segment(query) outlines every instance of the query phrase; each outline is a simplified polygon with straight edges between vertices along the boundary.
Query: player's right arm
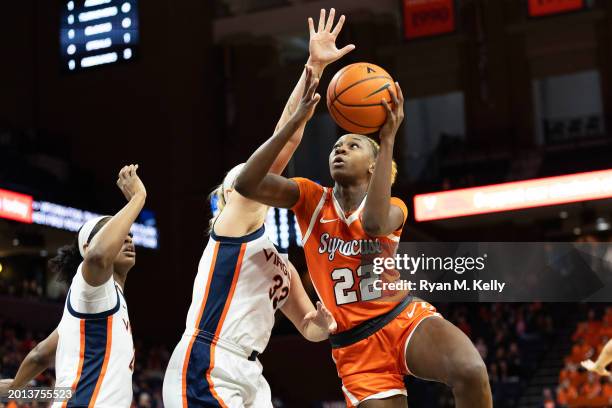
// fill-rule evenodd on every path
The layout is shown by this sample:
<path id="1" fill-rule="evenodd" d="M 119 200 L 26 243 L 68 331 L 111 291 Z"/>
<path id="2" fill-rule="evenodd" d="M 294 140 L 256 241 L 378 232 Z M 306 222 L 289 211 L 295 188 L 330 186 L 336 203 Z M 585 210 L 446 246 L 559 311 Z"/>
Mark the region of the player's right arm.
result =
<path id="1" fill-rule="evenodd" d="M 132 225 L 143 208 L 146 198 L 146 189 L 137 174 L 138 165 L 131 165 L 122 167 L 119 173 L 117 183 L 128 202 L 116 215 L 111 218 L 93 238 L 86 251 L 83 264 L 83 277 L 87 284 L 96 287 L 102 285 L 110 279 L 113 273 L 112 265 L 123 245 Z"/>
<path id="2" fill-rule="evenodd" d="M 318 85 L 318 78 L 314 77 L 312 68 L 306 67 L 306 87 L 297 109 L 288 122 L 252 154 L 237 178 L 234 187 L 237 192 L 247 198 L 273 207 L 290 208 L 298 201 L 300 193 L 298 185 L 293 181 L 279 175 L 269 173 L 274 162 L 296 130 L 303 126 L 312 117 L 315 108 L 320 99 L 320 95 L 315 92 Z"/>
<path id="3" fill-rule="evenodd" d="M 45 340 L 39 343 L 30 351 L 21 364 L 14 379 L 0 381 L 0 395 L 5 395 L 9 389 L 18 389 L 23 388 L 38 375 L 53 364 L 55 357 L 59 336 L 56 328 Z"/>

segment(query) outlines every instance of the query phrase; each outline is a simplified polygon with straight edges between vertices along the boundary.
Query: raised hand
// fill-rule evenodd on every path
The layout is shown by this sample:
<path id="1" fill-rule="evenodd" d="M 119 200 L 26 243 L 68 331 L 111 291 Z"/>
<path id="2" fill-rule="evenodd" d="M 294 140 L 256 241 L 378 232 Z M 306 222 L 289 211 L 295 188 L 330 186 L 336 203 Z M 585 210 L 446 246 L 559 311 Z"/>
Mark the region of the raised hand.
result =
<path id="1" fill-rule="evenodd" d="M 340 49 L 336 48 L 336 39 L 340 32 L 345 21 L 345 16 L 342 15 L 334 28 L 335 9 L 332 8 L 326 21 L 326 9 L 321 9 L 320 17 L 317 30 L 315 32 L 314 22 L 312 18 L 308 18 L 310 36 L 309 49 L 310 53 L 309 64 L 322 69 L 355 49 L 355 45 L 350 44 Z"/>
<path id="2" fill-rule="evenodd" d="M 386 121 L 380 130 L 380 136 L 381 142 L 386 141 L 394 142 L 396 134 L 404 118 L 404 99 L 403 94 L 398 82 L 395 82 L 395 92 L 390 92 L 392 98 L 393 106 L 392 108 L 387 101 L 383 98 L 382 103 L 387 113 Z"/>
<path id="3" fill-rule="evenodd" d="M 319 79 L 315 77 L 312 67 L 307 65 L 305 69 L 306 71 L 306 77 L 304 91 L 296 112 L 295 114 L 297 119 L 301 121 L 308 121 L 312 116 L 317 105 L 320 100 L 320 94 L 316 93 L 316 89 L 319 83 Z"/>
<path id="4" fill-rule="evenodd" d="M 587 370 L 593 372 L 594 372 L 601 376 L 610 376 L 611 374 L 605 367 L 601 367 L 599 366 L 594 362 L 590 359 L 588 359 L 581 362 L 581 366 Z"/>
<path id="5" fill-rule="evenodd" d="M 146 189 L 144 185 L 140 179 L 137 174 L 138 165 L 131 165 L 127 166 L 124 166 L 120 171 L 118 176 L 117 185 L 124 195 L 126 200 L 130 201 L 134 196 L 141 195 L 146 197 Z"/>
<path id="6" fill-rule="evenodd" d="M 304 316 L 304 322 L 310 322 L 321 328 L 331 334 L 335 333 L 337 330 L 337 324 L 333 316 L 329 310 L 321 303 L 323 302 L 318 301 L 316 307 L 317 307 L 316 311 L 312 311 Z"/>

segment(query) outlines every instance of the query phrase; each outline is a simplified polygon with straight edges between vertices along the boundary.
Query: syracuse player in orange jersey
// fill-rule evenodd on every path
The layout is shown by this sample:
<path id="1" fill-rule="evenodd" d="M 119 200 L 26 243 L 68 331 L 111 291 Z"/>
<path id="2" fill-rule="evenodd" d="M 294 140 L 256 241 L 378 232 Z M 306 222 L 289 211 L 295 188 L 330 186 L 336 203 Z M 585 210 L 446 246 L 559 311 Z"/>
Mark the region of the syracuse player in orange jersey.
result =
<path id="1" fill-rule="evenodd" d="M 476 408 L 493 406 L 485 365 L 468 337 L 452 324 L 441 318 L 433 306 L 404 294 L 403 299 L 382 299 L 384 294 L 376 291 L 373 286 L 374 278 L 360 268 L 363 254 L 383 255 L 384 247 L 398 243 L 407 214 L 406 205 L 398 198 L 391 197 L 391 187 L 396 171 L 392 156 L 396 133 L 403 119 L 403 97 L 397 83 L 392 109 L 386 101 L 387 119 L 380 132 L 381 146 L 366 136 L 351 134 L 342 136 L 334 145 L 329 157 L 330 173 L 335 182 L 333 189 L 302 178 L 288 179 L 268 172 L 275 159 L 290 139 L 277 133 L 259 148 L 250 158 L 236 181 L 235 189 L 242 195 L 268 205 L 293 209 L 304 233 L 303 243 L 311 278 L 320 298 L 338 322 L 338 334 L 330 336 L 333 357 L 343 384 L 343 389 L 348 407 L 406 407 L 407 401 L 403 377 L 408 374 L 445 383 L 452 387 L 457 408 Z M 317 32 L 310 18 L 310 57 L 308 63 L 319 76 L 324 67 L 342 56 L 345 49 L 337 50 L 335 40 L 345 16 L 334 29 L 334 12 L 333 8 L 326 22 L 326 12 L 322 9 Z M 300 92 L 300 82 L 294 91 Z"/>

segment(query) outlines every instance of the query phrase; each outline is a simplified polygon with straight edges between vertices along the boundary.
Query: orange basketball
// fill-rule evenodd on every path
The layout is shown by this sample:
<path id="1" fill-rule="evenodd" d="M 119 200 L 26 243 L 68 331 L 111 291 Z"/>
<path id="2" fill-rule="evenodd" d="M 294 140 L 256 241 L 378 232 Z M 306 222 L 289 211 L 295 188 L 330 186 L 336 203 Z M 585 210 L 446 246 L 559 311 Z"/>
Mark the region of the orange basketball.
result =
<path id="1" fill-rule="evenodd" d="M 394 81 L 384 69 L 376 65 L 368 63 L 356 63 L 347 66 L 336 73 L 329 85 L 327 92 L 327 105 L 330 113 L 337 124 L 348 132 L 360 134 L 368 134 L 378 131 L 386 119 L 386 111 L 381 101 L 384 97 L 393 109 L 391 92 L 395 93 L 395 86 Z"/>

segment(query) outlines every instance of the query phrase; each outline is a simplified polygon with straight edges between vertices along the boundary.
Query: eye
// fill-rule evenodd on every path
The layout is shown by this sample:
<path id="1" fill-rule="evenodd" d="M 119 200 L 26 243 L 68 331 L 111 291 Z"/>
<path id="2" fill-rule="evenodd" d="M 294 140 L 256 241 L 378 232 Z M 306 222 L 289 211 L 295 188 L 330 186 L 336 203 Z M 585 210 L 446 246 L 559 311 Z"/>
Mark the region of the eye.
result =
<path id="1" fill-rule="evenodd" d="M 351 146 L 351 148 L 359 147 L 360 146 L 356 143 L 352 143 Z"/>

